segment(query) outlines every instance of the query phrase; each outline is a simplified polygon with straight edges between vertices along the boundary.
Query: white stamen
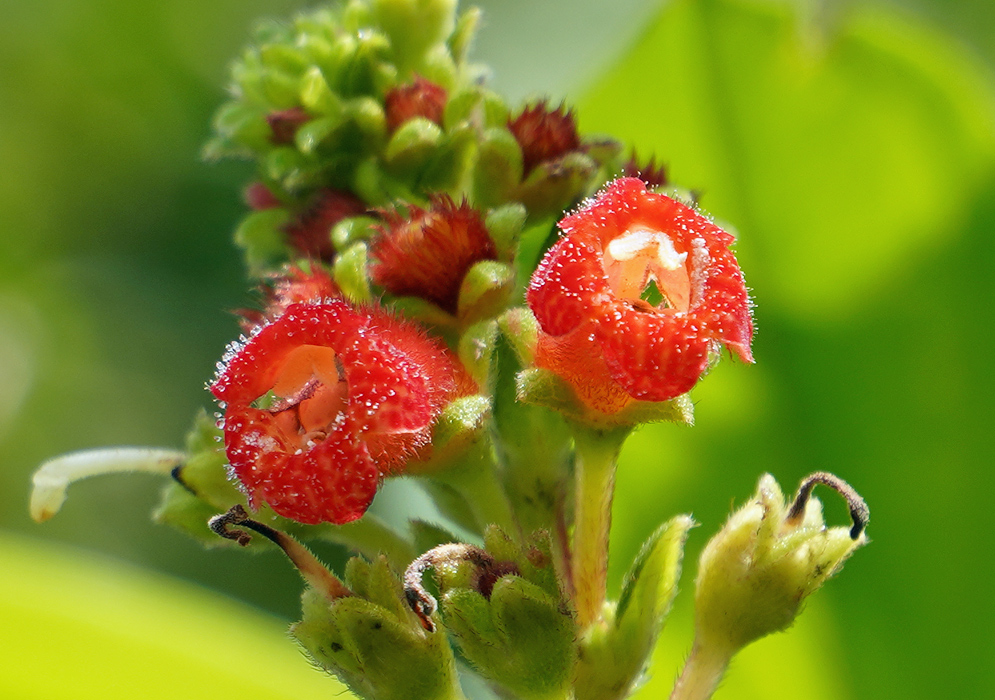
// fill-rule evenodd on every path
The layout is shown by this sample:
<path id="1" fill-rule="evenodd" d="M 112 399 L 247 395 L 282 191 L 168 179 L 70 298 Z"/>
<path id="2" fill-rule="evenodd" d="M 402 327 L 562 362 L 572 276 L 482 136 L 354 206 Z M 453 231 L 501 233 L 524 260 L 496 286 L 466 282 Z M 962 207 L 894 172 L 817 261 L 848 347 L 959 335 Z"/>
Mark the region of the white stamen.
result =
<path id="1" fill-rule="evenodd" d="M 657 259 L 663 269 L 672 271 L 682 268 L 687 258 L 687 253 L 677 253 L 671 238 L 662 232 L 644 229 L 634 229 L 609 242 L 608 251 L 613 259 L 621 261 L 631 260 L 651 246 L 657 246 Z"/>

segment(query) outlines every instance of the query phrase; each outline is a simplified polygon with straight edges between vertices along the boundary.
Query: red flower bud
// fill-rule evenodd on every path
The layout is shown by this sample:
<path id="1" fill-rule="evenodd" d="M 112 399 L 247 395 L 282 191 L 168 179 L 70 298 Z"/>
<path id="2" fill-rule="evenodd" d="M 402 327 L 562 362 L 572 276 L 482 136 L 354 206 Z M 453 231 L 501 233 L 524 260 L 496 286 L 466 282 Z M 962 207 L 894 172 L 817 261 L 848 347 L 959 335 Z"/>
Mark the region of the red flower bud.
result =
<path id="1" fill-rule="evenodd" d="M 471 382 L 447 350 L 425 336 L 416 326 L 399 321 L 379 310 L 353 308 L 338 298 L 318 303 L 291 304 L 280 317 L 259 329 L 249 340 L 231 346 L 211 390 L 226 409 L 223 426 L 227 457 L 233 471 L 247 491 L 251 505 L 263 501 L 281 515 L 305 523 L 353 521 L 365 512 L 383 476 L 397 471 L 429 445 L 433 423 L 449 401 L 472 390 Z"/>
<path id="2" fill-rule="evenodd" d="M 243 192 L 243 198 L 246 204 L 252 209 L 257 211 L 269 209 L 281 206 L 281 202 L 266 185 L 261 182 L 256 181 L 247 185 Z"/>
<path id="3" fill-rule="evenodd" d="M 333 259 L 335 252 L 330 236 L 331 228 L 343 219 L 365 213 L 368 208 L 364 202 L 349 192 L 327 188 L 323 188 L 314 194 L 303 212 L 285 228 L 289 243 L 303 256 L 328 261 Z"/>
<path id="4" fill-rule="evenodd" d="M 405 216 L 397 210 L 384 212 L 385 225 L 372 244 L 371 253 L 375 261 L 371 267 L 372 280 L 394 295 L 416 296 L 433 302 L 450 313 L 456 313 L 461 284 L 468 270 L 477 262 L 497 259 L 497 252 L 480 213 L 465 202 L 458 206 L 447 196 L 434 197 L 428 211 L 412 205 Z"/>
<path id="5" fill-rule="evenodd" d="M 291 266 L 280 274 L 273 275 L 260 287 L 263 297 L 263 310 L 241 309 L 237 311 L 243 331 L 250 333 L 258 326 L 274 320 L 283 314 L 291 305 L 304 302 L 321 303 L 330 298 L 342 298 L 341 291 L 328 272 L 317 264 L 313 264 L 309 273 L 297 266 Z"/>
<path id="6" fill-rule="evenodd" d="M 388 130 L 392 133 L 401 125 L 415 117 L 423 117 L 441 126 L 443 121 L 443 114 L 447 98 L 447 91 L 442 87 L 417 75 L 412 83 L 395 87 L 385 95 L 385 110 Z"/>
<path id="7" fill-rule="evenodd" d="M 666 401 L 689 391 L 708 368 L 710 354 L 724 345 L 746 362 L 753 362 L 750 347 L 753 331 L 751 308 L 742 274 L 730 247 L 734 239 L 696 211 L 659 193 L 648 192 L 644 182 L 633 177 L 615 180 L 578 211 L 559 222 L 564 235 L 546 254 L 531 279 L 526 298 L 540 325 L 535 364 L 552 371 L 573 385 L 580 399 L 591 409 L 612 415 L 634 400 Z"/>
<path id="8" fill-rule="evenodd" d="M 556 160 L 570 152 L 580 148 L 580 140 L 572 110 L 567 112 L 562 104 L 554 110 L 550 110 L 547 102 L 544 100 L 532 105 L 527 106 L 518 117 L 508 122 L 508 127 L 522 149 L 524 172 L 525 177 L 539 164 Z"/>
<path id="9" fill-rule="evenodd" d="M 646 162 L 641 162 L 634 151 L 631 156 L 622 169 L 623 173 L 632 177 L 636 177 L 646 183 L 648 188 L 653 189 L 666 186 L 668 182 L 666 166 L 662 164 L 657 165 L 655 156 L 653 156 Z"/>
<path id="10" fill-rule="evenodd" d="M 298 106 L 288 109 L 272 112 L 266 118 L 271 130 L 271 142 L 276 145 L 288 145 L 293 143 L 296 132 L 301 125 L 311 120 L 311 116 Z"/>

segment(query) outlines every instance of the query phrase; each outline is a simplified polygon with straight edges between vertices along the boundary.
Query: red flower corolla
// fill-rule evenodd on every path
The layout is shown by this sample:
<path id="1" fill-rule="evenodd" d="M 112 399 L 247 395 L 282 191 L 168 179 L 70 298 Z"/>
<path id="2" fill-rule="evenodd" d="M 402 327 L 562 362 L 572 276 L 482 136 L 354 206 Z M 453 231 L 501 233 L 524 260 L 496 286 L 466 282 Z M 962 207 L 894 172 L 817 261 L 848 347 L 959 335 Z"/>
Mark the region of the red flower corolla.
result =
<path id="1" fill-rule="evenodd" d="M 384 106 L 388 130 L 391 134 L 404 123 L 415 117 L 423 117 L 441 126 L 448 93 L 443 87 L 417 75 L 412 83 L 396 86 L 385 94 Z"/>
<path id="2" fill-rule="evenodd" d="M 461 284 L 466 273 L 477 261 L 497 259 L 496 247 L 486 228 L 481 213 L 465 202 L 457 206 L 449 196 L 436 196 L 427 210 L 412 205 L 407 207 L 406 216 L 397 210 L 383 212 L 385 223 L 371 245 L 371 254 L 375 261 L 371 266 L 371 276 L 374 282 L 395 295 L 416 296 L 431 301 L 450 313 L 456 313 Z"/>
<path id="3" fill-rule="evenodd" d="M 740 268 L 730 248 L 733 237 L 690 208 L 666 196 L 648 191 L 643 180 L 623 177 L 611 183 L 581 209 L 559 222 L 563 235 L 546 254 L 531 279 L 526 298 L 540 326 L 535 363 L 569 381 L 586 407 L 605 414 L 617 413 L 633 400 L 663 402 L 689 391 L 707 369 L 710 355 L 724 345 L 744 361 L 753 362 L 750 346 L 753 330 L 750 303 Z"/>
<path id="4" fill-rule="evenodd" d="M 231 468 L 246 489 L 252 506 L 264 501 L 279 514 L 303 523 L 347 523 L 363 515 L 383 477 L 401 470 L 408 460 L 422 454 L 430 442 L 433 423 L 451 400 L 473 389 L 469 379 L 447 350 L 425 336 L 420 329 L 378 310 L 354 308 L 338 298 L 318 303 L 291 304 L 280 317 L 259 329 L 249 340 L 231 347 L 210 390 L 226 409 L 223 423 L 226 452 Z"/>

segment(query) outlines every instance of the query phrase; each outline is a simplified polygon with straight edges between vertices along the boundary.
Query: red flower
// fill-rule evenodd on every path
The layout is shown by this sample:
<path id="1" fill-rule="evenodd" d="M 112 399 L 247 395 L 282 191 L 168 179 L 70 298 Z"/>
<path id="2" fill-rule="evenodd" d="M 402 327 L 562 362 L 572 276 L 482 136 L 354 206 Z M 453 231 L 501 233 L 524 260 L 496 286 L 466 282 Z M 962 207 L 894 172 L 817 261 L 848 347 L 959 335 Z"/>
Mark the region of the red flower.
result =
<path id="1" fill-rule="evenodd" d="M 441 126 L 448 92 L 442 87 L 417 75 L 412 83 L 395 87 L 386 94 L 384 105 L 388 130 L 392 133 L 401 125 L 415 117 L 423 117 Z"/>
<path id="2" fill-rule="evenodd" d="M 614 415 L 633 400 L 666 401 L 689 391 L 707 369 L 710 355 L 723 344 L 747 363 L 753 361 L 750 346 L 753 331 L 751 308 L 741 271 L 729 246 L 735 239 L 692 209 L 666 196 L 647 191 L 644 181 L 624 177 L 611 183 L 583 208 L 559 222 L 564 235 L 546 254 L 531 279 L 526 298 L 540 325 L 535 364 L 552 371 L 573 385 L 580 398 L 591 410 Z"/>
<path id="3" fill-rule="evenodd" d="M 369 209 L 364 202 L 349 192 L 327 188 L 323 188 L 314 194 L 303 212 L 285 228 L 289 243 L 303 256 L 331 262 L 335 252 L 330 236 L 332 227 L 343 219 L 362 214 Z"/>
<path id="4" fill-rule="evenodd" d="M 253 504 L 263 500 L 279 514 L 304 523 L 345 523 L 362 516 L 371 501 L 382 477 L 398 470 L 430 444 L 433 421 L 453 398 L 470 392 L 470 381 L 445 349 L 427 338 L 418 328 L 377 310 L 353 308 L 338 298 L 318 303 L 292 304 L 280 317 L 261 328 L 246 343 L 232 345 L 211 391 L 226 409 L 223 426 L 227 457 L 234 473 L 243 484 Z"/>
<path id="5" fill-rule="evenodd" d="M 522 149 L 523 156 L 524 176 L 528 175 L 539 164 L 554 161 L 580 148 L 580 140 L 572 111 L 565 110 L 562 104 L 554 110 L 550 110 L 546 101 L 541 101 L 535 104 L 527 106 L 515 119 L 509 121 L 508 127 Z"/>
<path id="6" fill-rule="evenodd" d="M 431 301 L 452 314 L 456 312 L 461 284 L 468 270 L 479 261 L 497 259 L 496 249 L 480 213 L 465 202 L 458 206 L 447 196 L 436 196 L 427 210 L 411 205 L 406 217 L 396 210 L 384 212 L 385 225 L 371 247 L 371 254 L 375 261 L 370 268 L 373 281 L 395 295 L 417 296 Z"/>

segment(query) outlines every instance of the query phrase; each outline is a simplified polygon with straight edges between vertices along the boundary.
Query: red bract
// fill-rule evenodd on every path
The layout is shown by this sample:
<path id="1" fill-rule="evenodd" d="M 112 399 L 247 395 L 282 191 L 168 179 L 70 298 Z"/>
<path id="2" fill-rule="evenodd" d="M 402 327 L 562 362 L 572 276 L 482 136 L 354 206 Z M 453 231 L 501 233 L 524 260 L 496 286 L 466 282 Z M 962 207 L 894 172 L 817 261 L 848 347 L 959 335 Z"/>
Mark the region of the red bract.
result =
<path id="1" fill-rule="evenodd" d="M 417 327 L 397 320 L 378 310 L 353 308 L 338 298 L 322 302 L 295 304 L 244 343 L 233 345 L 210 390 L 225 407 L 224 434 L 228 462 L 250 496 L 250 503 L 266 502 L 279 514 L 303 523 L 345 523 L 360 517 L 368 507 L 383 476 L 397 471 L 429 445 L 433 423 L 450 400 L 470 391 L 469 381 L 446 349 L 427 338 Z"/>
<path id="2" fill-rule="evenodd" d="M 689 391 L 709 366 L 709 356 L 723 344 L 747 363 L 753 360 L 750 348 L 753 330 L 750 303 L 742 275 L 731 249 L 733 237 L 687 206 L 665 196 L 647 191 L 644 181 L 624 177 L 611 183 L 583 208 L 559 222 L 564 235 L 546 254 L 531 279 L 526 298 L 540 325 L 535 364 L 552 371 L 573 385 L 580 398 L 591 410 L 614 415 L 633 400 L 666 401 Z"/>
<path id="3" fill-rule="evenodd" d="M 541 101 L 535 104 L 527 106 L 517 117 L 508 123 L 508 127 L 522 149 L 524 173 L 525 177 L 539 164 L 554 161 L 570 152 L 580 149 L 580 140 L 572 111 L 566 110 L 562 104 L 554 110 L 550 109 L 546 101 Z"/>
<path id="4" fill-rule="evenodd" d="M 285 145 L 292 144 L 297 131 L 302 125 L 310 121 L 311 117 L 301 107 L 287 109 L 270 113 L 266 118 L 271 130 L 271 142 L 277 145 Z"/>
<path id="5" fill-rule="evenodd" d="M 392 89 L 385 95 L 384 106 L 388 130 L 392 133 L 401 125 L 415 117 L 423 117 L 441 126 L 448 92 L 442 87 L 417 75 L 412 83 L 398 86 Z"/>
<path id="6" fill-rule="evenodd" d="M 416 296 L 433 302 L 450 313 L 456 313 L 461 284 L 466 273 L 475 263 L 497 257 L 496 249 L 480 213 L 465 202 L 458 206 L 447 196 L 437 196 L 428 210 L 409 205 L 406 216 L 397 210 L 384 212 L 385 225 L 372 244 L 371 253 L 375 261 L 370 268 L 373 281 L 395 295 Z"/>

